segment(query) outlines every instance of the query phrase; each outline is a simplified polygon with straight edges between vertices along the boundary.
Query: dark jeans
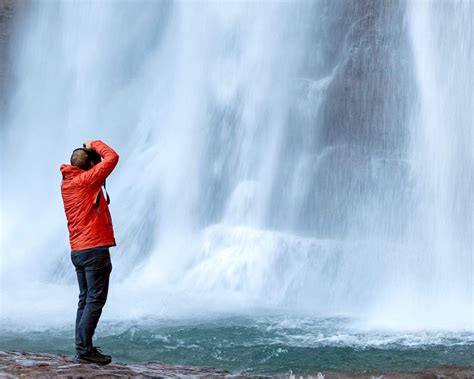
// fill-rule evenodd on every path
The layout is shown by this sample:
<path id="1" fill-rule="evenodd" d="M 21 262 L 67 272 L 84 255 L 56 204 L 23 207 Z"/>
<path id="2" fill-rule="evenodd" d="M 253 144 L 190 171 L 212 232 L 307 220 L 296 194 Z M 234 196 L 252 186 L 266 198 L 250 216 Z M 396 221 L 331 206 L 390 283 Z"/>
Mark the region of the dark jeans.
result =
<path id="1" fill-rule="evenodd" d="M 109 249 L 107 248 L 95 248 L 71 252 L 71 258 L 76 270 L 80 293 L 75 326 L 75 335 L 76 351 L 81 354 L 86 353 L 88 349 L 93 346 L 92 341 L 93 336 L 107 298 L 109 283 L 109 277 L 112 270 Z"/>

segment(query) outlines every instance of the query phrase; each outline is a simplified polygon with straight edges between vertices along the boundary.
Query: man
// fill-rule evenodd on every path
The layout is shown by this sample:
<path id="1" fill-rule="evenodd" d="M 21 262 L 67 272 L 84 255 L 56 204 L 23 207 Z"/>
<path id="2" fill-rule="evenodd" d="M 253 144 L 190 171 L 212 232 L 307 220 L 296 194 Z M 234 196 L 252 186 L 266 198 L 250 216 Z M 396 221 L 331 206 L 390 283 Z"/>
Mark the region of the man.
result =
<path id="1" fill-rule="evenodd" d="M 111 363 L 111 356 L 103 355 L 99 349 L 93 346 L 92 339 L 104 305 L 107 298 L 109 279 L 112 268 L 110 258 L 109 247 L 116 246 L 110 212 L 108 207 L 109 197 L 105 198 L 102 189 L 105 184 L 105 180 L 117 164 L 119 157 L 115 151 L 100 140 L 85 142 L 84 148 L 75 149 L 71 155 L 70 164 L 62 164 L 60 168 L 62 175 L 61 190 L 69 233 L 69 238 L 71 249 L 71 260 L 75 267 L 80 291 L 75 328 L 76 362 L 106 364 Z"/>

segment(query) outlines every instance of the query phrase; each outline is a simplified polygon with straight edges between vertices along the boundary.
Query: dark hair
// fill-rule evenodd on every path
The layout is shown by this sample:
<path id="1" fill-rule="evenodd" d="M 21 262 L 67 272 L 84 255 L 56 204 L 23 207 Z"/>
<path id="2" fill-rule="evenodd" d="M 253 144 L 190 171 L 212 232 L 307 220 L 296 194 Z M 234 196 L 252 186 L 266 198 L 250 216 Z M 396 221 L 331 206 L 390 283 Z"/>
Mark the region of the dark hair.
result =
<path id="1" fill-rule="evenodd" d="M 84 170 L 88 170 L 90 167 L 90 163 L 93 162 L 96 164 L 100 162 L 101 158 L 99 154 L 94 150 L 85 148 L 78 148 L 73 151 L 70 159 L 71 165 L 78 167 Z"/>

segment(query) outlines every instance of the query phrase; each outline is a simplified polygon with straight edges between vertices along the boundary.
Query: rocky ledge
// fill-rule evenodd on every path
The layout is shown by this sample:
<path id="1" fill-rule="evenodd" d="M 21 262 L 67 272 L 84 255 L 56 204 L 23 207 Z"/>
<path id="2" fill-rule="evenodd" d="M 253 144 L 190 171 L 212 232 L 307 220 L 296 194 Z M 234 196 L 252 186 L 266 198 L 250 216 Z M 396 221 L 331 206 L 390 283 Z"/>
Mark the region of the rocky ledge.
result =
<path id="1" fill-rule="evenodd" d="M 229 374 L 227 371 L 217 370 L 211 368 L 171 365 L 156 362 L 152 362 L 142 365 L 126 365 L 113 363 L 105 366 L 93 364 L 80 364 L 74 363 L 72 356 L 58 355 L 39 353 L 8 351 L 0 351 L 0 378 L 34 377 L 49 378 L 117 378 L 121 377 L 130 378 L 141 378 L 194 377 L 223 377 Z"/>
<path id="2" fill-rule="evenodd" d="M 71 356 L 11 351 L 0 351 L 0 378 L 64 378 L 99 378 L 103 379 L 110 378 L 159 378 L 182 377 L 207 378 L 268 378 L 272 376 L 257 376 L 251 375 L 233 374 L 227 371 L 204 367 L 199 367 L 172 365 L 155 362 L 139 365 L 110 364 L 105 366 L 101 366 L 93 364 L 76 364 Z M 381 374 L 371 374 L 325 373 L 318 373 L 312 376 L 306 376 L 307 379 L 331 379 L 368 378 L 413 379 L 417 378 L 430 379 L 474 379 L 474 366 L 470 367 L 448 367 L 418 372 L 389 372 Z M 303 376 L 293 375 L 278 375 L 273 377 L 280 378 L 301 379 Z"/>

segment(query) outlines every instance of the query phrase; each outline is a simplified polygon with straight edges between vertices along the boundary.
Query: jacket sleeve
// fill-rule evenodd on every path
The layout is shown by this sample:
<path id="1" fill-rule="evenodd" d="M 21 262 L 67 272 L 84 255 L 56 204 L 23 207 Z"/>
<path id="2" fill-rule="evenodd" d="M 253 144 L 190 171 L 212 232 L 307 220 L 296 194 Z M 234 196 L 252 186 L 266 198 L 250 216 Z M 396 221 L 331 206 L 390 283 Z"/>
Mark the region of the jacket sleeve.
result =
<path id="1" fill-rule="evenodd" d="M 90 169 L 81 174 L 79 180 L 80 184 L 87 186 L 96 186 L 100 187 L 104 182 L 107 177 L 113 170 L 117 164 L 119 159 L 119 155 L 110 147 L 101 141 L 97 140 L 91 142 L 91 148 L 98 152 L 102 158 L 102 161 Z"/>

